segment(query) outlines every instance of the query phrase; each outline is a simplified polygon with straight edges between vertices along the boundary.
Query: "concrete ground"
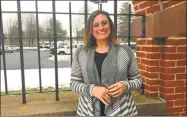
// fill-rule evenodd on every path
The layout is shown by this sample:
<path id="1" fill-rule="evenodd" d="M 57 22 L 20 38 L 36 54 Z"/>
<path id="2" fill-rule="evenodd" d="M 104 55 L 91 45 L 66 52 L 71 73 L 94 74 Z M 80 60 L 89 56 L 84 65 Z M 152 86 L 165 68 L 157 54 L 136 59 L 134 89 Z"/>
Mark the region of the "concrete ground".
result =
<path id="1" fill-rule="evenodd" d="M 76 112 L 78 99 L 76 94 L 70 91 L 59 92 L 59 101 L 55 101 L 55 93 L 46 93 L 32 94 L 28 94 L 26 97 L 27 102 L 26 104 L 22 104 L 22 97 L 21 95 L 11 96 L 1 96 L 1 116 L 30 116 L 28 115 L 37 116 L 45 116 L 43 115 L 50 116 L 75 116 Z M 146 115 L 161 115 L 165 114 L 165 103 L 163 100 L 159 99 L 154 99 L 146 97 L 136 92 L 133 92 L 133 96 L 137 105 L 139 113 L 139 115 L 145 116 Z"/>

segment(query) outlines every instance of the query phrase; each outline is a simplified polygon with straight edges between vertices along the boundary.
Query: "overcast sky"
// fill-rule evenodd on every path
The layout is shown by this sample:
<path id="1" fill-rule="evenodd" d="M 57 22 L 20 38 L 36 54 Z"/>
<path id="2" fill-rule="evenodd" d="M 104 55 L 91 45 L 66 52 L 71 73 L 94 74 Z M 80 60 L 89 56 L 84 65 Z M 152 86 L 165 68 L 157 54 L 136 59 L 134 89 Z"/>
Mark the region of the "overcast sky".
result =
<path id="1" fill-rule="evenodd" d="M 2 1 L 1 0 L 1 5 L 2 11 L 17 11 L 17 1 L 10 1 L 6 0 Z M 52 12 L 52 1 L 48 1 L 50 0 L 46 1 L 38 1 L 38 11 L 47 12 Z M 69 11 L 69 1 L 58 1 L 60 0 L 56 1 L 56 12 L 64 12 L 68 13 Z M 80 13 L 80 12 L 84 13 L 84 1 L 72 1 L 71 4 L 73 13 Z M 69 15 L 57 14 L 56 17 L 56 19 L 62 22 L 63 28 L 67 30 L 68 36 L 69 34 Z M 35 11 L 35 1 L 21 1 L 21 11 Z M 3 13 L 3 24 L 4 30 L 6 30 L 7 22 L 8 24 L 10 17 L 12 20 L 17 19 L 17 14 L 13 14 Z M 110 13 L 114 13 L 114 1 L 108 1 L 107 3 L 103 3 L 102 5 L 102 9 Z M 78 22 L 80 23 L 80 27 L 83 28 L 84 24 L 84 16 L 82 16 L 72 15 L 72 24 L 74 30 L 74 25 L 77 21 Z M 47 19 L 52 17 L 52 14 L 39 14 L 39 24 L 44 24 Z M 88 9 L 90 9 L 90 13 L 98 9 L 98 5 L 88 1 Z M 120 0 L 120 1 L 118 0 L 118 6 L 117 11 L 119 14 L 119 10 L 123 2 L 127 2 L 128 1 Z M 24 17 L 24 14 L 21 16 Z M 112 19 L 114 18 L 112 17 L 111 17 Z"/>

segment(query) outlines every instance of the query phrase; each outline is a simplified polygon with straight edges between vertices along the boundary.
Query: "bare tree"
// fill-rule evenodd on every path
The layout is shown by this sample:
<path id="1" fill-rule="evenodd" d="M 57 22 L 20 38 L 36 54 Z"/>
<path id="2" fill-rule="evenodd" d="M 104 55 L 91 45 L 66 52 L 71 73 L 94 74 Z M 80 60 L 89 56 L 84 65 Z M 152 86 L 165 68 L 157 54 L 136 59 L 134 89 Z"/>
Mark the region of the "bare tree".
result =
<path id="1" fill-rule="evenodd" d="M 39 25 L 39 30 L 38 28 L 39 32 L 39 38 L 44 38 L 45 36 L 45 30 L 44 25 Z"/>
<path id="2" fill-rule="evenodd" d="M 79 26 L 75 25 L 75 40 L 77 41 L 77 45 L 81 39 L 82 40 L 84 28 L 81 29 L 77 27 Z"/>
<path id="3" fill-rule="evenodd" d="M 14 45 L 12 44 L 17 45 L 19 44 L 19 42 L 18 37 L 19 39 L 18 30 L 18 24 L 17 20 L 13 20 L 9 18 L 9 23 L 7 23 L 7 31 L 6 29 L 5 34 L 9 41 L 10 45 Z"/>
<path id="4" fill-rule="evenodd" d="M 24 22 L 25 26 L 25 31 L 24 29 L 25 33 L 25 37 L 29 39 L 29 46 L 31 47 L 32 46 L 33 48 L 34 43 L 35 38 L 36 40 L 36 19 L 35 15 L 31 14 L 28 14 L 25 18 Z"/>
<path id="5" fill-rule="evenodd" d="M 74 40 L 75 39 L 77 43 L 77 45 L 79 41 L 82 40 L 83 32 L 84 28 L 81 26 L 84 25 L 83 20 L 84 22 L 83 17 L 79 16 L 78 15 L 75 19 L 74 23 L 73 21 L 73 27 L 74 25 L 73 31 L 75 36 Z"/>
<path id="6" fill-rule="evenodd" d="M 73 21 L 73 27 L 74 25 L 73 31 L 75 36 L 74 40 L 75 38 L 76 41 L 78 45 L 79 41 L 83 40 L 82 37 L 83 37 L 84 25 L 84 15 L 78 15 L 74 18 L 76 19 Z M 91 11 L 93 11 L 93 8 L 90 4 L 88 11 L 88 13 Z M 84 12 L 84 8 L 83 10 L 84 6 L 83 8 L 82 6 L 79 12 L 81 13 Z"/>

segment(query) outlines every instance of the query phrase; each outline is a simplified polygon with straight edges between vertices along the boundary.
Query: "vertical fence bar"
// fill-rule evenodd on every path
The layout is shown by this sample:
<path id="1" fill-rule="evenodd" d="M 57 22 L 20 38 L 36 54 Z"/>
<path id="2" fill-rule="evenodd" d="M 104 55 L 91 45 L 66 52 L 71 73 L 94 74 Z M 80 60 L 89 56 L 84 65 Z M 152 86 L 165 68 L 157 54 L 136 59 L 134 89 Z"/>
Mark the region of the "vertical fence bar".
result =
<path id="1" fill-rule="evenodd" d="M 38 49 L 37 47 L 38 53 L 38 60 L 39 74 L 39 82 L 40 92 L 42 92 L 42 85 L 41 72 L 41 64 L 40 51 L 40 46 L 39 35 L 39 31 L 38 18 L 38 2 L 39 1 L 35 0 L 36 14 L 36 26 L 37 30 L 36 28 L 37 32 L 37 43 L 38 47 L 37 45 Z"/>
<path id="2" fill-rule="evenodd" d="M 22 99 L 24 105 L 26 102 L 26 96 L 25 85 L 25 81 L 24 66 L 24 62 L 23 53 L 23 49 L 22 34 L 22 30 L 21 15 L 21 11 L 20 0 L 17 1 L 18 16 L 18 27 L 19 31 L 18 29 L 19 33 L 19 37 L 20 51 L 20 57 L 21 67 L 21 71 L 22 85 Z"/>
<path id="3" fill-rule="evenodd" d="M 146 16 L 144 14 L 142 17 L 142 37 L 145 38 L 146 26 Z M 141 94 L 144 94 L 144 84 L 142 82 L 141 88 L 140 92 L 141 90 Z"/>
<path id="4" fill-rule="evenodd" d="M 53 16 L 53 35 L 54 45 L 54 49 L 55 55 L 54 53 L 55 59 L 55 87 L 56 97 L 56 101 L 59 101 L 59 94 L 58 79 L 58 68 L 57 53 L 57 41 L 56 26 L 56 15 L 55 11 L 56 13 L 55 8 L 55 0 L 52 1 Z"/>
<path id="5" fill-rule="evenodd" d="M 8 94 L 8 89 L 7 78 L 6 65 L 5 52 L 4 46 L 4 42 L 3 29 L 3 25 L 2 16 L 2 12 L 1 13 L 1 17 L 0 21 L 1 19 L 0 24 L 1 36 L 0 34 L 1 38 L 0 43 L 2 42 L 2 48 L 3 60 L 4 74 L 5 90 L 5 94 Z M 2 11 L 1 7 L 1 0 L 0 3 L 0 11 Z M 1 62 L 1 58 L 0 56 L 0 60 Z"/>
<path id="6" fill-rule="evenodd" d="M 146 16 L 144 14 L 142 17 L 142 35 L 143 39 L 145 37 L 146 25 L 145 27 L 146 23 Z"/>
<path id="7" fill-rule="evenodd" d="M 102 0 L 100 3 L 100 10 L 102 10 Z"/>
<path id="8" fill-rule="evenodd" d="M 144 15 L 142 15 L 142 38 L 145 38 L 146 24 L 146 16 Z M 142 83 L 140 91 L 141 91 L 141 94 L 144 94 L 144 84 Z"/>
<path id="9" fill-rule="evenodd" d="M 96 0 L 97 2 L 95 3 L 98 3 L 98 11 L 100 8 L 100 0 Z"/>
<path id="10" fill-rule="evenodd" d="M 70 32 L 70 47 L 71 53 L 70 51 L 71 55 L 70 54 L 71 57 L 71 66 L 72 64 L 72 18 L 71 14 L 72 16 L 71 9 L 71 2 L 69 2 L 69 18 Z"/>
<path id="11" fill-rule="evenodd" d="M 130 46 L 130 42 L 131 34 L 131 4 L 129 4 L 129 8 L 128 21 L 128 46 Z"/>
<path id="12" fill-rule="evenodd" d="M 84 8 L 85 14 L 85 20 L 84 18 L 85 22 L 85 26 L 87 22 L 88 11 L 87 8 L 88 10 L 87 6 L 88 8 L 87 2 L 88 4 L 87 0 L 84 1 L 85 5 L 84 3 L 85 9 Z"/>
<path id="13" fill-rule="evenodd" d="M 114 27 L 116 31 L 116 39 L 117 37 L 117 0 L 114 0 Z"/>

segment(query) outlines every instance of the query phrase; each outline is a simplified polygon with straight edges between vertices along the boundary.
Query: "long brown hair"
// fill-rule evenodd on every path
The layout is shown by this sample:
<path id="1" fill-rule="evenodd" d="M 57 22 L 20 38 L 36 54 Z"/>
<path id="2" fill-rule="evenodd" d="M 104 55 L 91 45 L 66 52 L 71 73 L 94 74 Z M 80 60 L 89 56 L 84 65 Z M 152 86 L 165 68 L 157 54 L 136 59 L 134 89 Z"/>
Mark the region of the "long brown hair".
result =
<path id="1" fill-rule="evenodd" d="M 116 35 L 116 31 L 114 27 L 114 25 L 110 17 L 108 12 L 101 10 L 97 10 L 93 12 L 90 16 L 85 27 L 83 38 L 86 49 L 87 48 L 95 47 L 96 45 L 96 40 L 94 36 L 92 35 L 93 25 L 94 18 L 98 15 L 101 14 L 105 15 L 108 18 L 109 22 L 111 31 L 110 35 L 108 39 L 109 44 L 117 45 L 119 44 L 119 40 L 118 42 Z"/>

